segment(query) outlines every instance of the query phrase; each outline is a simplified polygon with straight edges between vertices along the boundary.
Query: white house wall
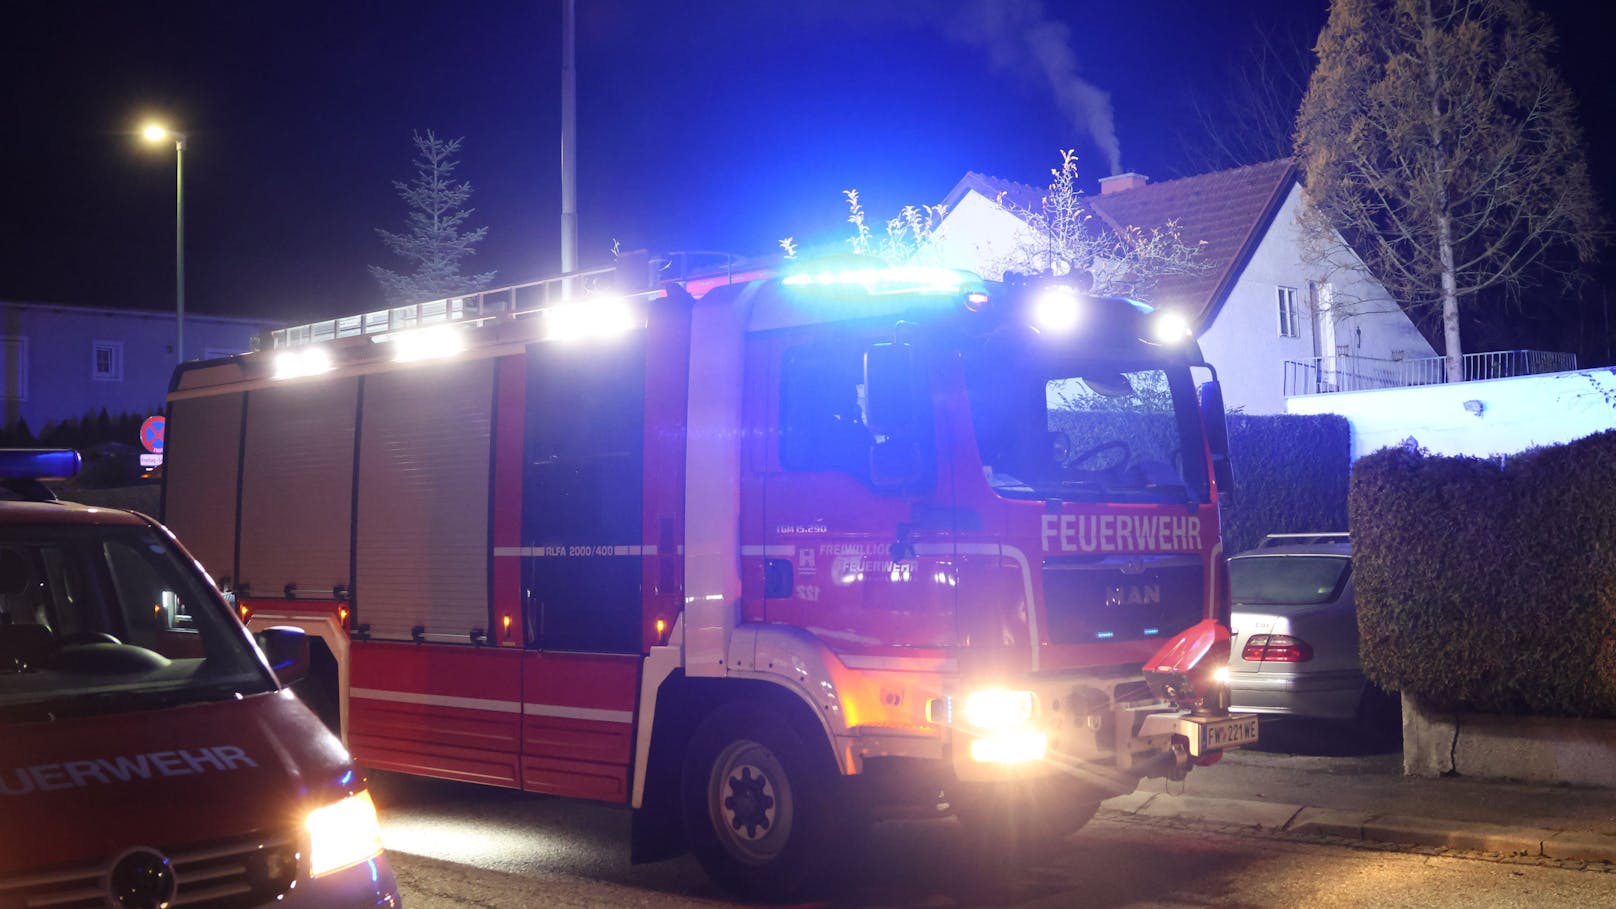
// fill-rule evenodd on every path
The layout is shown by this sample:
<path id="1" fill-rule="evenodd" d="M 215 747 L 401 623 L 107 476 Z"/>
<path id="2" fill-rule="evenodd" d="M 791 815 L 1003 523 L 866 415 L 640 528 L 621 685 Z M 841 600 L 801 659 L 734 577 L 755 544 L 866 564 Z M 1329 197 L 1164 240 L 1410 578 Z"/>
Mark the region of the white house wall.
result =
<path id="1" fill-rule="evenodd" d="M 1297 214 L 1302 203 L 1300 187 L 1293 187 L 1211 326 L 1203 332 L 1200 342 L 1207 359 L 1217 367 L 1228 406 L 1255 414 L 1282 413 L 1287 409 L 1284 388 L 1286 361 L 1307 362 L 1316 356 L 1335 354 L 1335 350 L 1318 350 L 1309 298 L 1310 280 L 1333 285 L 1336 344 L 1348 344 L 1352 356 L 1392 359 L 1398 354 L 1408 357 L 1434 356 L 1434 350 L 1379 284 L 1365 272 L 1342 269 L 1327 274 L 1320 266 L 1309 266 Z M 1295 288 L 1300 329 L 1296 338 L 1279 334 L 1278 287 Z M 1176 301 L 1156 300 L 1157 306 L 1171 307 Z"/>
<path id="2" fill-rule="evenodd" d="M 1515 453 L 1532 447 L 1569 442 L 1616 426 L 1616 370 L 1605 368 L 1525 377 L 1293 397 L 1287 401 L 1287 412 L 1301 414 L 1335 413 L 1346 417 L 1351 425 L 1353 459 L 1385 447 L 1400 445 L 1410 438 L 1433 454 L 1482 457 Z"/>

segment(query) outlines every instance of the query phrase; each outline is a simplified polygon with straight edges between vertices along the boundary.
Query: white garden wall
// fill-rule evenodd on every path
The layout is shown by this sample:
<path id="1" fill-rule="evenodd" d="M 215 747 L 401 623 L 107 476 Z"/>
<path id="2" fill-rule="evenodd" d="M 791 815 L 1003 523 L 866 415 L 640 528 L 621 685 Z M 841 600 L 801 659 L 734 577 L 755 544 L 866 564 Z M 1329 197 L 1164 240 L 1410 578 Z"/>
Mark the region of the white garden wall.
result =
<path id="1" fill-rule="evenodd" d="M 1351 425 L 1353 459 L 1411 438 L 1433 454 L 1483 457 L 1516 453 L 1532 447 L 1566 443 L 1616 426 L 1616 369 L 1602 368 L 1536 376 L 1378 390 L 1291 397 L 1286 400 L 1286 412 L 1300 414 L 1336 413 L 1346 417 Z"/>

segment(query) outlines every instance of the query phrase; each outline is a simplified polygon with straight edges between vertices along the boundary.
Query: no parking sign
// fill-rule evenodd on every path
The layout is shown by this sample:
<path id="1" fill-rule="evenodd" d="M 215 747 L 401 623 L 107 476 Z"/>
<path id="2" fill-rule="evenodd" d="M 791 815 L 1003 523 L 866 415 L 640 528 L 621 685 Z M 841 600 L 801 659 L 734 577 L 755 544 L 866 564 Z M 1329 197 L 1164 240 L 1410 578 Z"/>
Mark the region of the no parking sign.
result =
<path id="1" fill-rule="evenodd" d="M 166 418 L 161 415 L 154 415 L 146 419 L 141 426 L 139 434 L 142 446 L 151 454 L 142 455 L 140 459 L 142 466 L 152 467 L 162 463 L 162 454 L 164 450 L 164 438 L 166 426 Z"/>
<path id="2" fill-rule="evenodd" d="M 160 414 L 146 418 L 140 429 L 140 439 L 143 446 L 148 452 L 157 453 L 162 453 L 164 449 L 164 436 L 166 425 L 166 418 Z"/>

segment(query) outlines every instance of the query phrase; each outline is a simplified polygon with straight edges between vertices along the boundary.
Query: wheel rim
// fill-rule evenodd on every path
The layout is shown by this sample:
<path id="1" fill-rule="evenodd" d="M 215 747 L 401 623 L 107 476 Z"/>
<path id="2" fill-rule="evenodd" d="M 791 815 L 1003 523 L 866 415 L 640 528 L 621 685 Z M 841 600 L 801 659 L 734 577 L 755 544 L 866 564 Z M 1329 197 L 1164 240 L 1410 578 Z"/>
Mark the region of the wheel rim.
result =
<path id="1" fill-rule="evenodd" d="M 709 813 L 720 843 L 731 856 L 749 864 L 763 864 L 779 856 L 789 843 L 794 813 L 790 784 L 783 767 L 770 750 L 759 743 L 743 740 L 732 743 L 721 752 L 714 764 L 708 787 Z"/>

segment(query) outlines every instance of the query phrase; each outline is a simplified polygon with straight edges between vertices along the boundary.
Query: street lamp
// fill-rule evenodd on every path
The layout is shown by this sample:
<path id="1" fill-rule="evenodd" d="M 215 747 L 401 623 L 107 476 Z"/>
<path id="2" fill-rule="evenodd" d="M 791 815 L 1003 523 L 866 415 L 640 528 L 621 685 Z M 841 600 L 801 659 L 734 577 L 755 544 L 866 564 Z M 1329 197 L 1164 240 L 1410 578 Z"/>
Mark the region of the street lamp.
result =
<path id="1" fill-rule="evenodd" d="M 176 207 L 175 228 L 176 318 L 177 328 L 176 363 L 183 363 L 184 275 L 183 167 L 183 158 L 186 136 L 182 133 L 172 132 L 161 124 L 153 123 L 144 127 L 142 134 L 146 141 L 154 143 L 164 142 L 170 139 L 174 140 L 176 155 Z"/>

